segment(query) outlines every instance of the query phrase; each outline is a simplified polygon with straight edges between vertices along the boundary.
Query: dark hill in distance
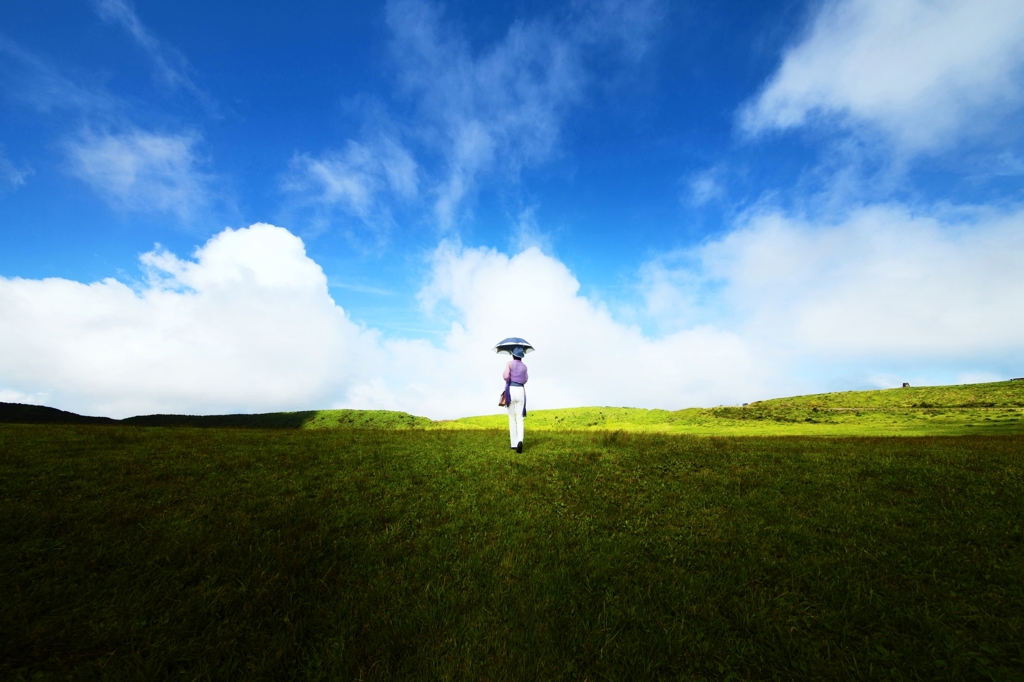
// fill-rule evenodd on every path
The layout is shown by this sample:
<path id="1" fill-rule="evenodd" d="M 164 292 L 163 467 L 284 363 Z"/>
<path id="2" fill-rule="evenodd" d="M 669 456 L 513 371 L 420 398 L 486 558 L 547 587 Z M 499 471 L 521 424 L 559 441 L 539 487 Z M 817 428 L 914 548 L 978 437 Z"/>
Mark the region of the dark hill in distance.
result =
<path id="1" fill-rule="evenodd" d="M 426 428 L 434 424 L 430 419 L 399 412 L 380 410 L 319 410 L 254 414 L 207 415 L 178 415 L 162 414 L 137 416 L 119 420 L 103 417 L 84 416 L 50 407 L 0 402 L 0 423 L 43 424 L 95 424 L 144 426 L 216 428 L 312 429 L 335 428 L 374 428 L 395 429 Z"/>
<path id="2" fill-rule="evenodd" d="M 15 403 L 0 402 L 0 423 L 45 424 L 114 424 L 118 421 L 107 417 L 94 417 L 84 416 L 50 407 Z"/>
<path id="3" fill-rule="evenodd" d="M 139 426 L 177 426 L 217 428 L 317 429 L 330 428 L 376 428 L 393 429 L 426 428 L 434 423 L 428 418 L 415 416 L 402 412 L 379 410 L 350 410 L 317 410 L 290 412 L 196 416 L 190 415 L 149 415 L 132 417 L 121 420 L 117 423 Z"/>
<path id="4" fill-rule="evenodd" d="M 121 424 L 140 426 L 176 426 L 211 428 L 259 428 L 282 429 L 298 429 L 317 414 L 316 410 L 315 411 L 289 412 L 254 414 L 208 415 L 206 416 L 161 414 L 137 416 L 119 420 Z"/>

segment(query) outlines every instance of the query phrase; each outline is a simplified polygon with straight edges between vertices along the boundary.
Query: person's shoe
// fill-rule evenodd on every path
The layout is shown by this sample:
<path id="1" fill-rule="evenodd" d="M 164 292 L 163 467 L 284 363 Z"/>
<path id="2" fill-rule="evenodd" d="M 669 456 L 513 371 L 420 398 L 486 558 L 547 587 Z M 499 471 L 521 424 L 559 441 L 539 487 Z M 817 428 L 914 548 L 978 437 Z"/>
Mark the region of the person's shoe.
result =
<path id="1" fill-rule="evenodd" d="M 519 442 L 515 449 L 518 453 L 522 453 L 523 449 L 523 443 L 524 442 L 520 441 Z"/>

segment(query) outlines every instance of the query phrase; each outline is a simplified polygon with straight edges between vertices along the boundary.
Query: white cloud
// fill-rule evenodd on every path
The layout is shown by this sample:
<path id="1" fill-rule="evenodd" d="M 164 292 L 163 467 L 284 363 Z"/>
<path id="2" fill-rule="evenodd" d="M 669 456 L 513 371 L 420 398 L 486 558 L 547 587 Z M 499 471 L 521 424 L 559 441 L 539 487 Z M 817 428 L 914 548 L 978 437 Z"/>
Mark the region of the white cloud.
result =
<path id="1" fill-rule="evenodd" d="M 393 47 L 403 92 L 416 98 L 422 121 L 431 129 L 421 134 L 432 138 L 445 152 L 448 169 L 435 206 L 439 222 L 445 228 L 452 226 L 459 203 L 470 190 L 475 177 L 500 163 L 504 172 L 515 177 L 522 164 L 546 158 L 558 138 L 563 110 L 579 98 L 582 75 L 576 50 L 548 25 L 514 23 L 503 40 L 481 55 L 473 56 L 467 44 L 444 26 L 438 9 L 420 0 L 402 0 L 388 4 L 388 24 L 394 35 Z"/>
<path id="2" fill-rule="evenodd" d="M 564 264 L 533 247 L 511 257 L 489 249 L 462 249 L 443 243 L 434 256 L 432 277 L 419 296 L 428 309 L 442 302 L 455 316 L 442 351 L 449 357 L 446 368 L 458 384 L 478 387 L 473 393 L 489 398 L 498 375 L 493 354 L 479 351 L 512 334 L 526 338 L 539 349 L 529 357 L 533 406 L 620 405 L 675 408 L 734 401 L 762 390 L 771 370 L 759 364 L 747 344 L 738 336 L 706 326 L 690 328 L 656 339 L 645 336 L 638 328 L 616 322 L 605 306 L 579 295 L 580 284 Z"/>
<path id="3" fill-rule="evenodd" d="M 392 48 L 403 95 L 412 99 L 417 111 L 416 135 L 429 147 L 442 153 L 446 167 L 436 189 L 435 214 L 442 229 L 454 226 L 462 201 L 473 191 L 477 178 L 490 173 L 515 181 L 523 167 L 543 162 L 554 156 L 566 113 L 582 99 L 589 78 L 585 63 L 590 52 L 615 44 L 633 61 L 644 53 L 658 15 L 654 2 L 625 3 L 617 0 L 575 5 L 577 13 L 561 24 L 550 21 L 514 22 L 501 40 L 475 54 L 466 40 L 442 22 L 441 10 L 421 0 L 394 0 L 388 4 L 387 21 L 393 35 Z"/>
<path id="4" fill-rule="evenodd" d="M 49 396 L 46 394 L 36 394 L 32 395 L 8 389 L 0 389 L 0 402 L 15 403 L 35 405 L 45 405 Z"/>
<path id="5" fill-rule="evenodd" d="M 136 211 L 170 211 L 186 221 L 208 201 L 207 184 L 210 179 L 198 170 L 199 161 L 194 149 L 200 139 L 194 134 L 159 134 L 136 129 L 117 134 L 86 131 L 66 144 L 70 172 L 87 183 L 114 208 Z"/>
<path id="6" fill-rule="evenodd" d="M 325 208 L 338 208 L 357 217 L 370 227 L 380 229 L 388 227 L 391 221 L 389 203 L 396 198 L 408 201 L 418 196 L 418 166 L 407 150 L 390 138 L 382 137 L 371 143 L 361 143 L 350 140 L 343 152 L 328 152 L 318 157 L 302 154 L 295 155 L 292 160 L 290 171 L 284 182 L 284 189 L 298 198 L 302 203 L 315 205 Z"/>
<path id="7" fill-rule="evenodd" d="M 1015 0 L 831 0 L 821 7 L 804 39 L 786 52 L 781 65 L 761 93 L 741 111 L 741 126 L 749 133 L 803 126 L 816 117 L 834 118 L 847 125 L 865 124 L 886 133 L 900 147 L 910 151 L 944 147 L 962 135 L 993 124 L 1003 110 L 1020 105 L 1024 91 L 1021 78 L 1024 61 L 1024 4 Z"/>
<path id="8" fill-rule="evenodd" d="M 754 215 L 734 231 L 685 255 L 685 266 L 674 268 L 663 260 L 648 265 L 651 299 L 660 314 L 710 320 L 736 331 L 767 353 L 804 360 L 814 357 L 831 362 L 861 362 L 862 376 L 873 362 L 1006 364 L 1024 351 L 1024 211 L 1002 213 L 980 210 L 949 211 L 945 214 L 917 214 L 901 205 L 876 205 L 856 210 L 840 223 L 824 224 L 776 213 Z"/>
<path id="9" fill-rule="evenodd" d="M 462 249 L 444 243 L 434 255 L 432 275 L 421 296 L 425 305 L 444 304 L 454 317 L 441 348 L 420 340 L 382 341 L 379 334 L 353 324 L 329 296 L 322 269 L 305 255 L 301 240 L 280 228 L 258 225 L 217 235 L 186 261 L 158 249 L 141 257 L 152 277 L 140 293 L 112 279 L 87 285 L 62 279 L 0 279 L 0 389 L 13 396 L 45 395 L 51 405 L 80 412 L 116 416 L 155 412 L 204 413 L 319 408 L 333 406 L 401 409 L 434 417 L 454 417 L 491 412 L 504 361 L 489 350 L 495 341 L 510 334 L 523 334 L 541 349 L 531 357 L 531 408 L 604 403 L 680 407 L 751 395 L 763 375 L 738 337 L 708 328 L 692 329 L 657 340 L 645 338 L 638 329 L 618 324 L 602 306 L 579 296 L 579 284 L 563 264 L 533 248 L 512 257 L 487 249 Z"/>
<path id="10" fill-rule="evenodd" d="M 465 201 L 475 191 L 479 180 L 486 176 L 516 183 L 523 168 L 545 162 L 556 155 L 564 121 L 571 108 L 581 102 L 591 79 L 586 60 L 601 53 L 605 75 L 616 62 L 634 64 L 646 53 L 660 16 L 659 0 L 605 0 L 572 4 L 563 20 L 514 21 L 500 39 L 478 50 L 442 17 L 442 8 L 424 0 L 391 0 L 387 5 L 387 24 L 392 34 L 391 51 L 399 85 L 393 112 L 369 104 L 367 116 L 371 132 L 348 142 L 346 148 L 318 154 L 295 153 L 283 186 L 304 204 L 328 211 L 342 209 L 377 230 L 390 224 L 395 200 L 406 202 L 422 194 L 431 197 L 433 218 L 443 232 L 455 228 Z"/>
<path id="11" fill-rule="evenodd" d="M 306 256 L 302 242 L 287 231 L 267 225 L 255 225 L 248 229 L 223 231 L 195 253 L 194 260 L 182 260 L 159 250 L 142 256 L 154 275 L 152 284 L 139 293 L 113 279 L 87 284 L 60 279 L 33 280 L 0 278 L 0 349 L 0 387 L 25 394 L 48 393 L 54 405 L 92 414 L 125 415 L 153 412 L 199 413 L 314 407 L 332 400 L 341 383 L 357 372 L 359 365 L 346 364 L 346 359 L 369 356 L 358 348 L 368 336 L 346 318 L 327 293 L 326 279 L 320 268 Z"/>
<path id="12" fill-rule="evenodd" d="M 496 340 L 513 334 L 528 338 L 539 350 L 530 356 L 529 401 L 533 409 L 582 405 L 611 405 L 672 408 L 735 403 L 803 391 L 831 389 L 822 376 L 841 374 L 848 385 L 934 382 L 937 377 L 999 377 L 1024 358 L 1024 211 L 999 215 L 963 209 L 940 215 L 918 215 L 899 205 L 865 207 L 838 223 L 823 225 L 777 213 L 753 215 L 732 232 L 673 261 L 663 259 L 646 266 L 652 312 L 675 321 L 655 337 L 616 319 L 604 304 L 581 295 L 579 282 L 564 264 L 534 247 L 513 255 L 443 242 L 432 256 L 430 275 L 418 297 L 425 310 L 448 328 L 438 346 L 419 339 L 392 339 L 352 322 L 330 296 L 323 270 L 307 256 L 301 240 L 282 228 L 262 224 L 218 234 L 186 261 L 159 248 L 141 257 L 150 279 L 138 292 L 113 279 L 87 284 L 60 279 L 0 279 L 0 391 L 80 412 L 116 416 L 152 412 L 207 413 L 341 407 L 398 409 L 439 419 L 493 412 L 504 360 L 489 350 Z"/>
<path id="13" fill-rule="evenodd" d="M 545 253 L 551 253 L 553 249 L 551 235 L 540 228 L 535 214 L 536 206 L 529 206 L 520 211 L 516 217 L 510 231 L 510 251 L 519 252 L 532 248 L 536 248 Z"/>

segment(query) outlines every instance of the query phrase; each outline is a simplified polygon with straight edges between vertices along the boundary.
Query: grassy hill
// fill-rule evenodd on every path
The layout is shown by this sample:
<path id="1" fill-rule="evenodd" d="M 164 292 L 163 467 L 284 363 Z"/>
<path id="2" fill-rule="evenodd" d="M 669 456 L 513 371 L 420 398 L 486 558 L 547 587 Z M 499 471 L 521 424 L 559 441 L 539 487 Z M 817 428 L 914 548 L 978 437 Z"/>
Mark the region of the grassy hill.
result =
<path id="1" fill-rule="evenodd" d="M 677 411 L 615 407 L 586 407 L 531 411 L 526 422 L 529 431 L 587 430 L 751 436 L 762 435 L 818 435 L 822 436 L 1024 434 L 1024 379 L 994 383 L 817 394 L 759 401 L 742 407 L 691 408 Z M 394 430 L 419 429 L 465 430 L 507 428 L 507 417 L 503 412 L 448 421 L 436 421 L 402 412 L 379 410 L 317 410 L 293 412 L 201 416 L 179 415 L 151 415 L 132 417 L 118 422 L 102 417 L 86 417 L 46 407 L 0 403 L 0 423 L 120 423 L 137 426 L 181 426 L 211 428 L 319 429 L 362 428 Z"/>
<path id="2" fill-rule="evenodd" d="M 394 429 L 428 428 L 436 424 L 432 420 L 402 412 L 379 410 L 319 410 L 254 414 L 206 415 L 205 416 L 162 414 L 137 416 L 119 420 L 103 417 L 92 417 L 79 415 L 50 407 L 0 402 L 0 423 L 29 424 L 121 424 L 133 426 L 162 427 L 291 429 L 369 428 Z"/>
<path id="3" fill-rule="evenodd" d="M 1024 381 L 1016 380 L 983 384 L 845 392 L 791 397 L 761 401 L 740 407 L 695 408 L 676 411 L 605 407 L 589 407 L 531 411 L 527 420 L 528 430 L 610 430 L 717 435 L 947 435 L 1024 433 Z M 451 428 L 501 428 L 507 426 L 507 417 L 502 414 L 455 419 Z"/>
<path id="4" fill-rule="evenodd" d="M 117 421 L 106 417 L 95 417 L 85 416 L 45 406 L 0 402 L 0 423 L 39 424 L 113 424 Z"/>
<path id="5" fill-rule="evenodd" d="M 179 415 L 148 415 L 123 419 L 121 423 L 138 426 L 185 426 L 207 428 L 324 429 L 335 428 L 377 428 L 390 430 L 428 427 L 433 423 L 429 418 L 415 416 L 402 412 L 379 410 L 339 410 L 328 410 L 249 414 L 199 416 Z"/>

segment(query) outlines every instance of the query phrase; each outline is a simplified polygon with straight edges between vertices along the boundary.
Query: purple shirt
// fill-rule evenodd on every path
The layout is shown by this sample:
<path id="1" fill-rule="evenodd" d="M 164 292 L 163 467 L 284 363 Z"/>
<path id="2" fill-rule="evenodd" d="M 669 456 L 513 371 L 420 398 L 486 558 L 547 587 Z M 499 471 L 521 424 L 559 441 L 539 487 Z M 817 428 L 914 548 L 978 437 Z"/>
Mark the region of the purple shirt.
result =
<path id="1" fill-rule="evenodd" d="M 520 360 L 516 359 L 509 362 L 506 367 L 503 373 L 503 380 L 523 384 L 527 383 L 528 379 L 528 373 L 527 366 Z"/>

